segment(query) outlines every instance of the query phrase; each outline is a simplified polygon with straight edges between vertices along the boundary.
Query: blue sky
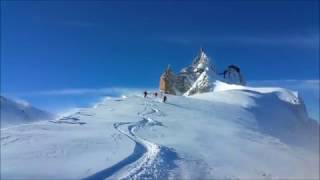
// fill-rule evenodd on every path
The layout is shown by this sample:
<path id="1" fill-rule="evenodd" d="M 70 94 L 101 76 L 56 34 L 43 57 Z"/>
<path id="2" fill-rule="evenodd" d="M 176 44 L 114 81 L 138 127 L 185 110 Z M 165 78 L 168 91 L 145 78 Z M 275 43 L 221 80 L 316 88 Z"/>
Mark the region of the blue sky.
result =
<path id="1" fill-rule="evenodd" d="M 237 64 L 241 69 L 247 81 L 260 82 L 272 81 L 279 82 L 290 80 L 302 81 L 319 79 L 319 1 L 260 1 L 233 1 L 226 2 L 221 1 L 209 2 L 204 1 L 198 2 L 187 1 L 173 2 L 166 1 L 142 2 L 119 1 L 121 2 L 103 1 L 29 1 L 25 2 L 1 1 L 1 93 L 15 95 L 42 106 L 56 106 L 63 101 L 48 97 L 50 93 L 44 96 L 52 100 L 51 104 L 39 97 L 36 92 L 53 92 L 69 90 L 100 89 L 119 87 L 132 88 L 157 88 L 159 76 L 168 63 L 177 71 L 191 62 L 201 46 L 202 46 L 221 72 L 228 64 Z M 70 99 L 71 104 L 79 104 Z M 84 104 L 90 100 L 82 100 Z"/>

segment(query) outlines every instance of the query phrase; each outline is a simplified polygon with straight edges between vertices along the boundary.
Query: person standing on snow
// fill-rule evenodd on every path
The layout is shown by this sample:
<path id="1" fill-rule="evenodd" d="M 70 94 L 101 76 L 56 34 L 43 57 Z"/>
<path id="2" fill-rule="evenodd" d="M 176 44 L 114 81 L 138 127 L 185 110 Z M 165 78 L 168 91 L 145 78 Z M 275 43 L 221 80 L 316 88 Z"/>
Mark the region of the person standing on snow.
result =
<path id="1" fill-rule="evenodd" d="M 167 96 L 164 96 L 163 99 L 164 104 L 165 103 L 167 99 Z"/>
<path id="2" fill-rule="evenodd" d="M 144 98 L 146 98 L 148 93 L 146 92 L 148 91 L 144 91 Z"/>
<path id="3" fill-rule="evenodd" d="M 155 91 L 154 96 L 157 97 L 158 93 L 156 92 Z"/>

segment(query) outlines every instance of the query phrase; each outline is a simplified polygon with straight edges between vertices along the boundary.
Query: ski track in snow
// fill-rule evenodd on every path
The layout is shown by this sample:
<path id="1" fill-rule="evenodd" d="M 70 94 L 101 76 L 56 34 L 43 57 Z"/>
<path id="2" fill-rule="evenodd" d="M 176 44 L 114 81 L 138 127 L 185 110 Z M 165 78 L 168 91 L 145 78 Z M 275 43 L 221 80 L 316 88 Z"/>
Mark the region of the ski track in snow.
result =
<path id="1" fill-rule="evenodd" d="M 165 126 L 160 122 L 155 120 L 148 116 L 155 115 L 159 117 L 164 116 L 166 114 L 156 108 L 154 104 L 146 100 L 144 105 L 144 111 L 136 113 L 142 120 L 135 122 L 126 122 L 114 123 L 114 128 L 122 134 L 126 136 L 130 139 L 135 142 L 135 146 L 134 151 L 130 155 L 114 165 L 85 178 L 87 180 L 102 179 L 106 179 L 110 177 L 118 179 L 168 179 L 170 176 L 170 171 L 176 167 L 175 161 L 178 157 L 177 153 L 172 149 L 167 147 L 156 144 L 136 135 L 136 131 L 140 129 L 140 128 L 156 126 Z M 121 129 L 122 125 L 126 127 L 126 130 Z"/>

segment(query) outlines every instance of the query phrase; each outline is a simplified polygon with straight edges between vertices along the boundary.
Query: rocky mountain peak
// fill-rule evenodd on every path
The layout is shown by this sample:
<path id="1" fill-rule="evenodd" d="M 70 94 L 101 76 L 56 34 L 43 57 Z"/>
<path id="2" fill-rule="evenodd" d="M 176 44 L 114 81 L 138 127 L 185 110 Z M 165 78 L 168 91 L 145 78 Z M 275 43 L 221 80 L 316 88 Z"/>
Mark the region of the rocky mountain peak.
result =
<path id="1" fill-rule="evenodd" d="M 210 60 L 206 54 L 205 53 L 203 49 L 204 48 L 201 48 L 199 53 L 194 59 L 192 64 L 193 70 L 193 72 L 205 71 L 203 70 L 207 69 L 211 69 L 209 68 L 213 65 L 211 65 Z"/>
<path id="2" fill-rule="evenodd" d="M 217 73 L 214 67 L 216 67 L 211 62 L 209 57 L 206 54 L 202 47 L 197 56 L 193 60 L 192 64 L 184 68 L 176 75 L 174 75 L 169 65 L 160 78 L 160 90 L 164 92 L 169 94 L 182 95 L 190 95 L 198 93 L 213 91 L 214 89 L 214 82 L 218 80 L 221 81 L 232 84 L 239 84 L 243 85 L 244 81 L 243 77 L 240 72 L 240 68 L 234 65 L 230 65 L 223 73 Z"/>

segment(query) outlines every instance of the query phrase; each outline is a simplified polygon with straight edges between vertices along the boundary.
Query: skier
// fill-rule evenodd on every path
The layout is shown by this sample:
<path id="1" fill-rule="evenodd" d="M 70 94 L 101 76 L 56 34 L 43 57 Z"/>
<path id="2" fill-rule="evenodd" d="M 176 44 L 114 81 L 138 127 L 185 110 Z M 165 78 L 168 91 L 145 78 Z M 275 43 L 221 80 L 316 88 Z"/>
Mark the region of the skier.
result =
<path id="1" fill-rule="evenodd" d="M 157 97 L 158 93 L 156 92 L 155 91 L 154 96 Z"/>
<path id="2" fill-rule="evenodd" d="M 146 92 L 148 91 L 144 91 L 144 98 L 146 98 L 148 93 Z"/>
<path id="3" fill-rule="evenodd" d="M 164 104 L 165 103 L 167 99 L 167 96 L 164 96 L 163 99 Z"/>

